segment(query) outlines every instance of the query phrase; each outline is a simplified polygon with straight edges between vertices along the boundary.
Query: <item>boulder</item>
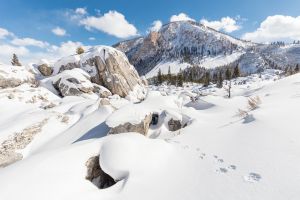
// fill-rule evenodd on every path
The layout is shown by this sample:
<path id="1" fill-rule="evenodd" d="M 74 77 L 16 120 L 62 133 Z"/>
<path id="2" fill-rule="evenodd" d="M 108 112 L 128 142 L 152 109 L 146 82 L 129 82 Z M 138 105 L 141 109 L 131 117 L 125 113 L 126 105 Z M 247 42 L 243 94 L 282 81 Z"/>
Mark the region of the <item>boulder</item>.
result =
<path id="1" fill-rule="evenodd" d="M 98 156 L 94 156 L 88 159 L 87 163 L 86 161 L 87 172 L 86 179 L 90 181 L 100 189 L 104 189 L 109 187 L 115 184 L 116 183 L 112 177 L 111 177 L 102 170 L 99 163 L 99 154 Z"/>
<path id="2" fill-rule="evenodd" d="M 91 82 L 101 85 L 108 89 L 113 94 L 117 94 L 122 97 L 127 97 L 134 101 L 139 101 L 145 98 L 146 94 L 146 88 L 134 67 L 130 64 L 125 54 L 111 47 L 105 46 L 98 46 L 90 49 L 86 52 L 80 55 L 75 55 L 64 58 L 60 60 L 54 65 L 56 72 L 61 72 L 67 69 L 80 68 L 90 74 L 91 78 Z"/>
<path id="3" fill-rule="evenodd" d="M 182 128 L 182 125 L 180 120 L 174 120 L 172 117 L 168 122 L 168 127 L 170 131 L 176 131 Z"/>
<path id="4" fill-rule="evenodd" d="M 52 81 L 53 85 L 59 92 L 61 96 L 79 96 L 86 93 L 87 94 L 92 94 L 94 89 L 94 85 L 90 82 L 90 77 L 87 73 L 80 69 L 77 68 L 72 70 L 67 70 L 61 73 L 54 77 Z"/>
<path id="5" fill-rule="evenodd" d="M 38 83 L 37 82 L 33 73 L 28 69 L 24 66 L 15 66 L 0 64 L 0 88 L 3 88 L 16 87 L 22 84 L 27 83 L 32 85 L 36 85 Z"/>
<path id="6" fill-rule="evenodd" d="M 152 120 L 152 114 L 149 114 L 145 116 L 146 117 L 139 122 L 141 123 L 133 123 L 127 122 L 123 124 L 113 127 L 112 127 L 108 133 L 109 134 L 118 134 L 123 133 L 134 132 L 139 133 L 146 136 L 148 132 L 150 124 Z"/>
<path id="7" fill-rule="evenodd" d="M 48 64 L 43 63 L 45 64 L 42 64 L 37 67 L 40 72 L 43 76 L 48 76 L 52 75 L 53 71 L 53 67 L 52 69 Z"/>

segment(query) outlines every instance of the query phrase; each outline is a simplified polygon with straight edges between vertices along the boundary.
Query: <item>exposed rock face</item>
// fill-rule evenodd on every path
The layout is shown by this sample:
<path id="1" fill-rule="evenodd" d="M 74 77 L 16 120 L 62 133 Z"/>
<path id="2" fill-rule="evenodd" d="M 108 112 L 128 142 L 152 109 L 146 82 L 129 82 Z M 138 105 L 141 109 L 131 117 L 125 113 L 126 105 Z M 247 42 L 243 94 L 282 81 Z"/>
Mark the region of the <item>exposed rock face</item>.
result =
<path id="1" fill-rule="evenodd" d="M 146 136 L 148 132 L 150 124 L 152 120 L 152 114 L 150 114 L 146 116 L 145 117 L 139 124 L 133 124 L 128 122 L 124 124 L 111 128 L 111 129 L 108 134 L 116 134 L 132 132 L 136 132 Z"/>
<path id="2" fill-rule="evenodd" d="M 82 94 L 86 93 L 90 94 L 92 93 L 94 89 L 94 85 L 89 81 L 90 77 L 87 73 L 80 69 L 74 69 L 72 70 L 67 70 L 61 73 L 54 78 L 53 83 L 54 87 L 60 92 L 61 96 L 79 96 Z"/>
<path id="3" fill-rule="evenodd" d="M 55 64 L 56 71 L 61 72 L 67 69 L 80 68 L 84 70 L 90 74 L 92 82 L 103 86 L 109 90 L 113 94 L 117 94 L 122 97 L 133 96 L 138 100 L 140 100 L 144 98 L 146 94 L 146 90 L 144 85 L 137 72 L 133 66 L 129 62 L 125 54 L 113 48 L 105 46 L 99 46 L 90 49 L 90 50 L 80 55 L 75 55 L 62 59 Z"/>
<path id="4" fill-rule="evenodd" d="M 29 72 L 31 71 L 25 68 L 27 67 L 21 66 L 16 66 L 4 65 L 0 64 L 0 88 L 16 87 L 22 84 L 27 83 L 34 85 L 38 84 L 33 73 Z"/>
<path id="5" fill-rule="evenodd" d="M 48 67 L 50 66 L 46 64 L 42 64 L 38 66 L 38 69 L 43 76 L 48 76 L 52 75 L 53 71 L 54 70 L 50 67 Z"/>
<path id="6" fill-rule="evenodd" d="M 168 123 L 168 127 L 170 131 L 176 131 L 182 128 L 182 125 L 180 120 L 174 120 L 173 118 L 169 120 Z"/>
<path id="7" fill-rule="evenodd" d="M 107 88 L 106 88 L 102 86 L 95 84 L 94 83 L 94 87 L 93 92 L 97 94 L 102 98 L 106 98 L 113 95 L 112 94 Z"/>
<path id="8" fill-rule="evenodd" d="M 100 189 L 104 189 L 109 187 L 115 184 L 116 183 L 112 177 L 111 177 L 102 170 L 99 163 L 99 156 L 100 155 L 89 158 L 89 159 L 86 163 L 87 168 L 87 172 L 86 179 L 90 181 L 94 184 Z"/>

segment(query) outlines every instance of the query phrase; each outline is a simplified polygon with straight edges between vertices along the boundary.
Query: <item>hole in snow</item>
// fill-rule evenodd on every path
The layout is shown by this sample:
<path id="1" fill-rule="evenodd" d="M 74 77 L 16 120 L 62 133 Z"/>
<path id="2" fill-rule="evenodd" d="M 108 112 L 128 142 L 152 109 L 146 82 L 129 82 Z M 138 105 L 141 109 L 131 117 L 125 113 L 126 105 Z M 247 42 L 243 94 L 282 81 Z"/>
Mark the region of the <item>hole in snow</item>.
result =
<path id="1" fill-rule="evenodd" d="M 99 161 L 99 156 L 100 155 L 89 158 L 89 159 L 86 163 L 87 168 L 87 172 L 86 179 L 90 181 L 100 189 L 104 189 L 110 187 L 116 183 L 116 181 L 110 176 L 103 171 L 100 166 Z"/>

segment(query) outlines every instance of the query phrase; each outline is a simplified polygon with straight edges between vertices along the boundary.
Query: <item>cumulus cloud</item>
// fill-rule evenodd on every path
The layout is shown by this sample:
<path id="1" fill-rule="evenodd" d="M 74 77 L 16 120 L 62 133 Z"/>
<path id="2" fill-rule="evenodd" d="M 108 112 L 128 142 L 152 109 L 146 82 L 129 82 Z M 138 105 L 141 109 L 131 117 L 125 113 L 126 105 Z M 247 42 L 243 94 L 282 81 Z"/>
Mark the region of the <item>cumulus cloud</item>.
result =
<path id="1" fill-rule="evenodd" d="M 77 8 L 76 10 L 75 8 L 75 13 L 80 15 L 84 15 L 88 13 L 87 12 L 86 8 Z"/>
<path id="2" fill-rule="evenodd" d="M 3 51 L 0 51 L 0 56 L 3 57 L 8 57 L 12 56 L 13 53 L 15 53 L 19 55 L 27 55 L 29 54 L 29 50 L 25 47 L 22 46 L 18 47 L 12 45 L 6 44 L 1 44 L 0 47 L 0 49 L 3 49 Z"/>
<path id="3" fill-rule="evenodd" d="M 94 37 L 91 37 L 87 38 L 91 41 L 93 41 L 97 39 Z"/>
<path id="4" fill-rule="evenodd" d="M 226 32 L 229 33 L 239 30 L 242 27 L 238 25 L 236 19 L 229 17 L 224 17 L 217 21 L 209 21 L 206 19 L 202 19 L 200 22 L 204 25 L 212 28 L 219 31 L 221 30 Z"/>
<path id="5" fill-rule="evenodd" d="M 62 28 L 58 27 L 57 27 L 53 29 L 52 28 L 52 33 L 58 36 L 65 36 L 66 34 L 66 30 Z"/>
<path id="6" fill-rule="evenodd" d="M 13 33 L 10 32 L 6 29 L 0 27 L 0 39 L 6 38 L 8 36 L 13 36 Z"/>
<path id="7" fill-rule="evenodd" d="M 47 42 L 45 42 L 31 38 L 16 38 L 12 40 L 11 43 L 17 46 L 34 46 L 38 47 L 43 48 L 49 45 Z"/>
<path id="8" fill-rule="evenodd" d="M 152 25 L 148 30 L 149 32 L 154 31 L 159 31 L 160 30 L 162 26 L 162 22 L 159 20 L 157 20 L 153 22 Z"/>
<path id="9" fill-rule="evenodd" d="M 179 21 L 195 21 L 194 19 L 190 18 L 187 14 L 183 13 L 179 13 L 181 14 L 171 16 L 170 21 L 170 22 Z"/>
<path id="10" fill-rule="evenodd" d="M 254 42 L 266 42 L 266 43 L 279 40 L 284 41 L 300 40 L 300 16 L 296 17 L 280 15 L 273 15 L 275 16 L 270 16 L 266 18 L 254 32 L 250 32 L 246 33 L 241 37 L 246 40 L 250 40 Z"/>
<path id="11" fill-rule="evenodd" d="M 116 11 L 108 11 L 110 12 L 106 13 L 102 16 L 89 16 L 81 20 L 80 19 L 80 24 L 86 26 L 84 27 L 88 30 L 95 29 L 101 31 L 119 38 L 126 38 L 137 35 L 137 30 L 133 24 L 131 24 L 126 20 L 124 15 Z"/>

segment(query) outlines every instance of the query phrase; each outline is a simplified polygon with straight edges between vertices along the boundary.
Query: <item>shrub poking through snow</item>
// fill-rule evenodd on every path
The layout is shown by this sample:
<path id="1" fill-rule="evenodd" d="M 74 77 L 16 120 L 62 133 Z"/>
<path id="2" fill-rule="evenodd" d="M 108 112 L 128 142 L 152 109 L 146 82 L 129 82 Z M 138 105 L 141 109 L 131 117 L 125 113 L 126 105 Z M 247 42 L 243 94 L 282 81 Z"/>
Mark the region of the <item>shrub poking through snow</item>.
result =
<path id="1" fill-rule="evenodd" d="M 83 48 L 84 47 L 79 46 L 81 47 L 79 47 L 76 49 L 76 53 L 79 54 L 79 55 L 84 53 L 85 52 Z"/>
<path id="2" fill-rule="evenodd" d="M 237 116 L 243 118 L 247 117 L 249 115 L 248 111 L 242 109 L 238 109 Z"/>
<path id="3" fill-rule="evenodd" d="M 259 97 L 260 96 L 255 96 L 257 97 L 249 97 L 248 102 L 248 109 L 250 110 L 254 110 L 258 108 L 261 103 L 261 101 Z"/>

